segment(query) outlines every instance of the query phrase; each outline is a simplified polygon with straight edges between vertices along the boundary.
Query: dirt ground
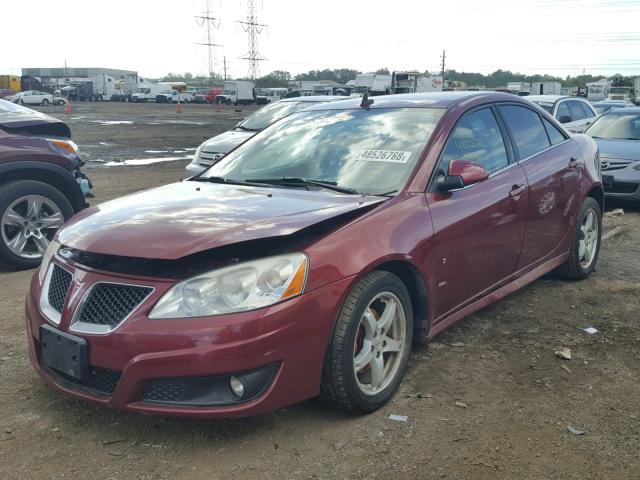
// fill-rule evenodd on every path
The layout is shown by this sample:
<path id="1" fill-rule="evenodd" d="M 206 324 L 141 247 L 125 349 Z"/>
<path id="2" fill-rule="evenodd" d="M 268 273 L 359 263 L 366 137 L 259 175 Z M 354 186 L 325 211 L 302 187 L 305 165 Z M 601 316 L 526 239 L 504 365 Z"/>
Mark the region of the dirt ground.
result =
<path id="1" fill-rule="evenodd" d="M 597 272 L 584 282 L 568 282 L 548 276 L 456 325 L 427 346 L 415 348 L 403 387 L 387 407 L 369 416 L 354 416 L 335 411 L 314 399 L 261 417 L 221 421 L 169 419 L 122 413 L 91 406 L 55 393 L 38 378 L 29 364 L 22 306 L 32 272 L 0 273 L 0 479 L 323 479 L 327 478 L 388 479 L 635 479 L 640 477 L 640 212 L 624 205 L 625 215 L 605 218 L 606 231 L 620 224 L 624 231 L 604 242 Z M 235 124 L 248 110 L 215 112 L 211 106 L 186 105 L 179 116 L 171 105 L 128 105 L 107 103 L 75 105 L 71 116 L 58 107 L 45 110 L 69 121 L 76 139 L 89 162 L 86 170 L 95 182 L 96 202 L 180 179 L 187 159 L 140 166 L 104 167 L 104 162 L 186 155 L 202 141 Z M 561 360 L 553 354 L 560 347 L 571 348 L 572 360 Z M 389 420 L 389 414 L 407 415 L 407 422 Z M 599 333 L 591 335 L 580 329 L 596 327 Z M 570 428 L 586 433 L 578 436 Z"/>

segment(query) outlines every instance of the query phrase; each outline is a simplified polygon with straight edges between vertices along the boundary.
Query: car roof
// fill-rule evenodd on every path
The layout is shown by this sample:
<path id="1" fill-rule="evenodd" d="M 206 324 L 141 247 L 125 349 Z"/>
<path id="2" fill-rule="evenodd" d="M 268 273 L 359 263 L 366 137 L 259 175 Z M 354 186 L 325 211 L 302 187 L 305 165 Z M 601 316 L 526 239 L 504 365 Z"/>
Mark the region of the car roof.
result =
<path id="1" fill-rule="evenodd" d="M 606 115 L 617 115 L 640 114 L 640 107 L 631 107 L 629 108 L 613 109 L 606 112 Z"/>
<path id="2" fill-rule="evenodd" d="M 571 96 L 565 95 L 530 95 L 526 97 L 529 101 L 538 102 L 543 102 L 554 103 L 560 100 L 564 99 L 568 99 L 585 100 L 584 98 L 580 97 Z"/>
<path id="3" fill-rule="evenodd" d="M 414 107 L 437 108 L 447 108 L 459 102 L 474 99 L 482 99 L 488 102 L 508 101 L 519 102 L 521 98 L 512 94 L 498 92 L 459 91 L 439 92 L 397 94 L 369 97 L 373 102 L 369 108 L 399 108 Z M 331 109 L 352 109 L 360 106 L 362 102 L 362 98 L 358 97 L 347 97 L 347 99 L 339 102 L 331 103 L 331 105 L 316 105 L 309 108 L 305 111 Z"/>
<path id="4" fill-rule="evenodd" d="M 620 101 L 610 100 L 606 100 L 604 101 L 594 102 L 593 105 L 633 105 L 633 103 L 629 101 Z"/>
<path id="5" fill-rule="evenodd" d="M 350 97 L 344 96 L 315 95 L 317 96 L 303 96 L 287 98 L 279 100 L 278 102 L 329 102 L 348 99 Z"/>

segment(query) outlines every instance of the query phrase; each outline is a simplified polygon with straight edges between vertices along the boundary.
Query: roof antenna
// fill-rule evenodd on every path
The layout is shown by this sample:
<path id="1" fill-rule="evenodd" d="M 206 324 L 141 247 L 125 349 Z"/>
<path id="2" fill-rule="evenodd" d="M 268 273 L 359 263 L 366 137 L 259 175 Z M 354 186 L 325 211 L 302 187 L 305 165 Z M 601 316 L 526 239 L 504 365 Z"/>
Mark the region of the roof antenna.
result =
<path id="1" fill-rule="evenodd" d="M 365 92 L 362 98 L 362 100 L 360 106 L 360 107 L 365 108 L 369 108 L 374 102 L 374 100 L 373 99 L 369 99 L 368 94 L 368 92 Z"/>

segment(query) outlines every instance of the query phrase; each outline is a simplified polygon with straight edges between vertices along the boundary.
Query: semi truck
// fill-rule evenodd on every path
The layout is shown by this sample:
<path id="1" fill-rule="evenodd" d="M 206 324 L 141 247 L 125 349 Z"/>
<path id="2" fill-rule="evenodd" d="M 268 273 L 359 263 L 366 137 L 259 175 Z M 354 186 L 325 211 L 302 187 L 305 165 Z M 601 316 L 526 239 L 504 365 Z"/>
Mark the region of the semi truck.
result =
<path id="1" fill-rule="evenodd" d="M 21 80 L 20 76 L 12 75 L 0 75 L 0 89 L 11 90 L 17 92 L 21 91 Z"/>
<path id="2" fill-rule="evenodd" d="M 558 82 L 533 82 L 531 86 L 531 95 L 562 95 L 562 85 Z"/>
<path id="3" fill-rule="evenodd" d="M 443 88 L 443 80 L 442 76 L 431 76 L 416 71 L 404 72 L 396 72 L 394 71 L 392 75 L 391 86 L 391 91 L 394 93 L 405 93 L 428 92 L 441 92 Z"/>
<path id="4" fill-rule="evenodd" d="M 216 97 L 217 104 L 238 105 L 254 104 L 256 100 L 255 87 L 255 82 L 243 80 L 224 81 L 222 94 L 221 94 Z"/>
<path id="5" fill-rule="evenodd" d="M 391 90 L 392 84 L 392 76 L 385 74 L 372 74 L 357 74 L 354 84 L 354 87 L 351 93 L 353 94 L 362 95 L 367 92 L 371 96 L 390 94 Z"/>

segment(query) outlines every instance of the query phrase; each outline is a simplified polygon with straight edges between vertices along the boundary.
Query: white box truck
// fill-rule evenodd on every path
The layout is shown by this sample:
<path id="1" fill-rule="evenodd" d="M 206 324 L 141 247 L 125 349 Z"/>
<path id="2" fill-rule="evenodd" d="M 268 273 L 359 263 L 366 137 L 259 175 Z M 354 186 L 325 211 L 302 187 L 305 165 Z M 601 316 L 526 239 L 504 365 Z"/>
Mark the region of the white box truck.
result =
<path id="1" fill-rule="evenodd" d="M 143 84 L 139 86 L 139 87 L 137 92 L 131 95 L 131 102 L 156 102 L 156 96 L 163 94 L 167 94 L 172 95 L 172 90 L 169 85 L 149 84 Z"/>
<path id="2" fill-rule="evenodd" d="M 531 88 L 531 95 L 562 95 L 562 85 L 558 82 L 533 82 Z"/>
<path id="3" fill-rule="evenodd" d="M 224 82 L 222 94 L 218 95 L 216 98 L 216 103 L 223 103 L 229 105 L 243 105 L 255 103 L 255 85 L 253 81 L 239 80 L 232 81 L 226 81 Z"/>

